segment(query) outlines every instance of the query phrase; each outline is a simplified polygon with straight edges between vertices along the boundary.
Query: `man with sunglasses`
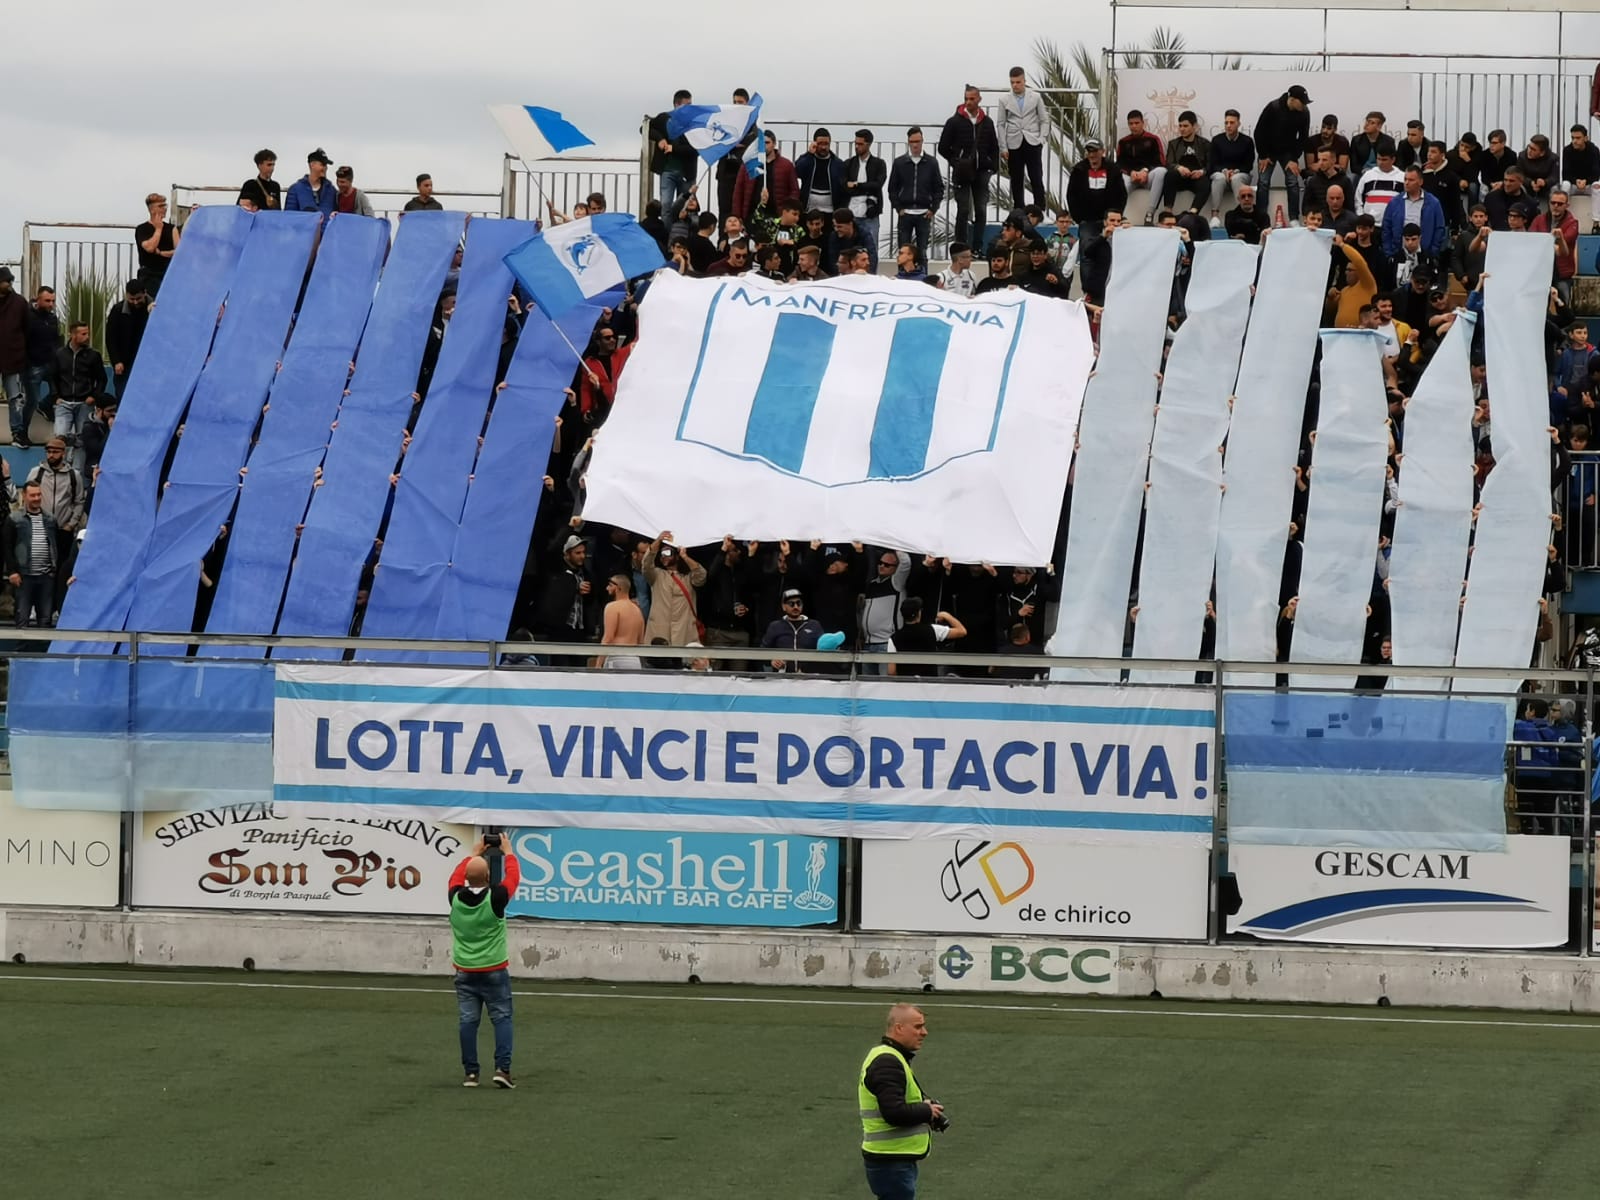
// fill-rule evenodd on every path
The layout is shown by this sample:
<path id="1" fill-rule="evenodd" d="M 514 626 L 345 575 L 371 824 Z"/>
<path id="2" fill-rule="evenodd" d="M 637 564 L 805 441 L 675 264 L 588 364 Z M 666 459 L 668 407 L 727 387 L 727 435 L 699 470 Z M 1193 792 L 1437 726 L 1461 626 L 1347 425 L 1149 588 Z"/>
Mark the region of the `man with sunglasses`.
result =
<path id="1" fill-rule="evenodd" d="M 887 651 L 895 633 L 900 627 L 900 602 L 904 597 L 911 566 L 910 557 L 891 549 L 880 549 L 870 561 L 875 563 L 858 604 L 858 628 L 860 632 L 860 650 L 870 653 L 882 653 Z M 884 674 L 883 664 L 863 664 L 864 673 Z"/>

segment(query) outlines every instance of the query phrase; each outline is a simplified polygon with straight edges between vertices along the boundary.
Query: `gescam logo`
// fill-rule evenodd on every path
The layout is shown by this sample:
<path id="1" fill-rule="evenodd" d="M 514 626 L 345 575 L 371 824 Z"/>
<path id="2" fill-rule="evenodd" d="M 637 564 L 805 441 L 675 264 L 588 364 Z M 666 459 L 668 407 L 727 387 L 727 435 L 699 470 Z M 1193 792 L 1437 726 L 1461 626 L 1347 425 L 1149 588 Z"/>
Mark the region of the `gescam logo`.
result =
<path id="1" fill-rule="evenodd" d="M 974 951 L 961 943 L 946 944 L 935 957 L 940 971 L 952 984 L 971 989 L 1038 991 L 1106 991 L 1114 976 L 1115 951 L 1108 947 L 994 942 Z"/>

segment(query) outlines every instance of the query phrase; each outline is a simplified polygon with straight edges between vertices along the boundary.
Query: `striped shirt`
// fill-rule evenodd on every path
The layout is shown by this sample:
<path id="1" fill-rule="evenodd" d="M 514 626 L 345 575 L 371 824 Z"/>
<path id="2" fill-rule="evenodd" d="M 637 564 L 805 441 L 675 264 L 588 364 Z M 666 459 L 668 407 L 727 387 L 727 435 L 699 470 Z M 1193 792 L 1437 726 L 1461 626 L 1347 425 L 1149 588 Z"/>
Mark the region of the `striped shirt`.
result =
<path id="1" fill-rule="evenodd" d="M 53 573 L 53 548 L 50 543 L 43 513 L 27 514 L 31 528 L 30 545 L 30 556 L 28 572 L 29 576 L 41 576 Z"/>

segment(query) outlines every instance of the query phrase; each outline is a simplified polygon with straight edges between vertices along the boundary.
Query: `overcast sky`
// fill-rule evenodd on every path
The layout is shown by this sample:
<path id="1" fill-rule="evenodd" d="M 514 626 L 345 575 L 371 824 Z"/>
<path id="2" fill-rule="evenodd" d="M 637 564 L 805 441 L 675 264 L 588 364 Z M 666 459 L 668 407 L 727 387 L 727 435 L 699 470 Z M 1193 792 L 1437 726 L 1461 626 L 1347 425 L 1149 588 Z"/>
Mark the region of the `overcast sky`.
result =
<path id="1" fill-rule="evenodd" d="M 0 259 L 16 258 L 24 220 L 140 221 L 143 195 L 179 184 L 237 184 L 252 174 L 251 156 L 264 145 L 280 153 L 278 177 L 286 185 L 303 173 L 306 151 L 322 145 L 336 162 L 354 165 L 360 185 L 397 187 L 430 170 L 439 190 L 498 190 L 503 143 L 483 107 L 490 103 L 537 103 L 560 109 L 609 153 L 635 152 L 639 116 L 668 106 L 673 89 L 689 86 L 701 100 L 725 98 L 737 84 L 763 92 L 771 119 L 895 125 L 941 120 L 958 103 L 963 80 L 1001 86 L 1012 62 L 1030 63 L 1036 37 L 1103 47 L 1110 34 L 1110 9 L 1096 1 L 1016 0 L 989 11 L 963 0 L 869 0 L 839 19 L 826 4 L 807 22 L 743 0 L 700 0 L 688 6 L 626 0 L 594 5 L 545 0 L 281 0 L 264 5 L 220 3 L 148 8 L 118 0 L 79 0 L 8 23 L 0 128 Z M 1346 13 L 1331 18 L 1330 48 L 1554 54 L 1554 17 Z M 1192 48 L 1317 51 L 1323 33 L 1320 13 L 1119 10 L 1119 41 L 1132 45 L 1162 22 L 1185 33 Z M 1567 17 L 1567 46 L 1600 45 L 1600 19 Z"/>

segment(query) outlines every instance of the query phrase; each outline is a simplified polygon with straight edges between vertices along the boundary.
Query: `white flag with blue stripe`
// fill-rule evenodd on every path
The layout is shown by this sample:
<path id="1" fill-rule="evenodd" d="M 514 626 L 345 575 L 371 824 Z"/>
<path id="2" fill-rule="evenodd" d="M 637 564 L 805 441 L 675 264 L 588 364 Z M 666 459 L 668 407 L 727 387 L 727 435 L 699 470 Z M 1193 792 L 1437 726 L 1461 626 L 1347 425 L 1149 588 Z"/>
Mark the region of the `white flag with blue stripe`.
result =
<path id="1" fill-rule="evenodd" d="M 766 160 L 765 156 L 766 134 L 757 124 L 755 131 L 755 135 L 746 149 L 743 158 L 743 169 L 752 180 L 761 178 L 764 174 Z"/>
<path id="2" fill-rule="evenodd" d="M 571 150 L 594 145 L 593 141 L 565 119 L 560 112 L 543 107 L 527 105 L 490 105 L 490 112 L 517 156 L 529 164 L 541 159 L 551 158 Z"/>
<path id="3" fill-rule="evenodd" d="M 605 213 L 565 223 L 534 236 L 505 257 L 505 263 L 539 306 L 552 320 L 586 301 L 621 288 L 625 281 L 649 274 L 666 264 L 657 242 L 628 214 Z"/>
<path id="4" fill-rule="evenodd" d="M 1092 349 L 1083 306 L 1009 289 L 967 301 L 920 284 L 859 275 L 813 284 L 782 285 L 753 277 L 695 280 L 662 272 L 641 304 L 642 337 L 587 474 L 587 518 L 633 528 L 667 528 L 689 545 L 733 535 L 762 540 L 799 537 L 887 545 L 968 562 L 990 561 L 1041 566 L 1049 561 Z"/>
<path id="5" fill-rule="evenodd" d="M 672 139 L 683 137 L 707 163 L 714 163 L 736 149 L 758 121 L 763 101 L 758 93 L 748 105 L 681 105 L 668 115 L 667 132 Z"/>

